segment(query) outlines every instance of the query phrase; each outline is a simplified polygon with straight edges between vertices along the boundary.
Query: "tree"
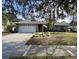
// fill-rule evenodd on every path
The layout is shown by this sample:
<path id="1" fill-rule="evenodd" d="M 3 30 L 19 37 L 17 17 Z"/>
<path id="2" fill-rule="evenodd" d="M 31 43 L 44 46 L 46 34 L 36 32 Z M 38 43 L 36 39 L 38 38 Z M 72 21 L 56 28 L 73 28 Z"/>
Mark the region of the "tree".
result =
<path id="1" fill-rule="evenodd" d="M 71 11 L 74 10 L 76 12 L 77 9 L 76 7 L 78 6 L 76 4 L 77 2 L 76 0 L 44 0 L 43 3 L 37 8 L 38 11 L 42 12 L 42 15 L 45 15 L 46 13 L 48 13 L 49 18 L 48 19 L 49 21 L 48 21 L 49 23 L 48 23 L 49 25 L 48 25 L 48 30 L 49 28 L 51 29 L 51 25 L 50 25 L 52 22 L 56 23 L 55 22 L 58 18 L 61 18 L 64 19 L 66 17 L 65 13 L 67 13 L 67 16 L 70 15 Z M 66 12 L 64 13 L 64 12 Z M 53 16 L 53 17 L 52 16 Z"/>
<path id="2" fill-rule="evenodd" d="M 43 1 L 39 4 L 37 2 L 38 0 L 3 0 L 2 7 L 3 11 L 6 10 L 10 13 L 17 14 L 21 14 L 25 19 L 26 15 L 30 15 L 30 14 L 34 13 L 34 10 L 33 11 L 34 7 L 36 10 L 35 11 L 39 11 L 40 13 L 40 15 L 43 15 L 40 17 L 44 17 L 42 16 L 45 15 L 47 13 L 52 14 L 50 17 L 53 15 L 52 20 L 55 16 L 55 20 L 56 18 L 60 18 L 60 16 L 66 17 L 64 15 L 64 11 L 65 12 L 68 14 L 69 14 L 71 10 L 76 10 L 77 4 L 77 0 L 41 0 L 39 1 Z M 28 8 L 28 12 L 26 12 L 27 8 Z M 4 3 L 4 1 L 5 1 L 5 2 Z M 16 7 L 15 8 L 15 6 L 16 6 Z M 27 7 L 27 6 L 28 6 L 29 7 Z"/>
<path id="3" fill-rule="evenodd" d="M 15 23 L 14 22 L 18 21 L 16 20 L 16 16 L 12 14 L 6 13 L 3 12 L 2 15 L 3 13 L 2 17 L 3 21 L 2 19 L 2 24 L 4 27 L 4 31 L 8 31 L 8 32 L 13 28 L 11 27 L 15 26 Z"/>

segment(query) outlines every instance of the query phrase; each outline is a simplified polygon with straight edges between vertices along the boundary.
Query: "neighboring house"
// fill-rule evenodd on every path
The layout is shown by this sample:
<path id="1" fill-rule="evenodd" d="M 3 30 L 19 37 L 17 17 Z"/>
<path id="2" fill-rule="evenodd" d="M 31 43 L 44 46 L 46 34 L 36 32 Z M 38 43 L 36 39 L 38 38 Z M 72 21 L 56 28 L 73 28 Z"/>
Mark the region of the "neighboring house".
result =
<path id="1" fill-rule="evenodd" d="M 69 24 L 64 21 L 60 23 L 58 22 L 56 22 L 55 25 L 54 31 L 61 31 L 59 32 L 67 31 Z"/>
<path id="2" fill-rule="evenodd" d="M 18 32 L 21 32 L 21 33 L 27 33 L 27 32 L 30 32 L 31 33 L 31 32 L 41 32 L 42 31 L 42 27 L 44 30 L 45 28 L 43 28 L 43 25 L 46 25 L 47 23 L 46 21 L 42 21 L 41 23 L 40 21 L 31 21 L 31 20 L 24 20 L 24 21 L 20 21 L 16 23 L 18 27 L 17 31 L 18 30 Z M 67 23 L 64 21 L 60 23 L 59 22 L 57 22 L 54 24 L 55 27 L 54 27 L 54 31 L 61 31 L 62 33 L 63 31 L 68 31 L 68 29 L 71 29 L 70 27 L 72 26 L 69 26 L 72 22 L 70 24 L 69 23 Z M 73 28 L 72 29 L 73 29 Z"/>
<path id="3" fill-rule="evenodd" d="M 77 32 L 77 20 L 72 20 L 70 24 L 69 29 L 72 31 Z"/>

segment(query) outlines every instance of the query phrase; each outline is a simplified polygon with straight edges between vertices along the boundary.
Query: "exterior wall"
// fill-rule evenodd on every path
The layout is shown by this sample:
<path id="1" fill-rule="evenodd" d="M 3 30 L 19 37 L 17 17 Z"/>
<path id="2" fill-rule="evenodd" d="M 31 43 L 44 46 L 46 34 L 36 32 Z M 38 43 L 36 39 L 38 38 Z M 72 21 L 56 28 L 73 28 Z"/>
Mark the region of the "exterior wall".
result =
<path id="1" fill-rule="evenodd" d="M 42 32 L 42 24 L 39 24 L 38 27 L 38 32 Z"/>
<path id="2" fill-rule="evenodd" d="M 69 26 L 55 26 L 54 31 L 61 31 L 62 32 L 67 31 L 68 27 Z"/>
<path id="3" fill-rule="evenodd" d="M 36 32 L 38 32 L 39 31 L 38 26 L 37 24 L 36 26 Z"/>

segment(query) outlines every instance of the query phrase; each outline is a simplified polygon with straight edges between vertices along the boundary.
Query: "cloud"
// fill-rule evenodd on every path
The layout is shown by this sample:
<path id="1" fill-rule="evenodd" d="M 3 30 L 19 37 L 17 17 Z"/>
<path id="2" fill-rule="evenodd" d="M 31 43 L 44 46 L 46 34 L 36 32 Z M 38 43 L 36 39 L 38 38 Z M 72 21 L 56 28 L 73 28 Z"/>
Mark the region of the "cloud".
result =
<path id="1" fill-rule="evenodd" d="M 22 15 L 17 14 L 16 17 L 17 15 L 17 19 L 20 19 L 25 20 Z"/>

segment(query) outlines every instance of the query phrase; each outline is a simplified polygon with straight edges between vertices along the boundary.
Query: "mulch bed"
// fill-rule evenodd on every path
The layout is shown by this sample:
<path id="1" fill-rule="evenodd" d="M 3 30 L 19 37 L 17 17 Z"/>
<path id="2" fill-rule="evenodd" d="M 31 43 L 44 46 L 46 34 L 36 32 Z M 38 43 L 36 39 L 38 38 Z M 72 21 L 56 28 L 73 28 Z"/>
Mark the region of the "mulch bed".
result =
<path id="1" fill-rule="evenodd" d="M 36 35 L 35 37 L 35 35 L 32 37 L 31 38 L 28 42 L 25 43 L 25 45 L 76 45 L 76 39 L 71 39 L 73 40 L 68 39 L 67 36 L 62 34 L 63 35 L 59 34 L 54 35 L 56 34 L 51 34 L 51 36 L 45 36 L 37 35 L 39 36 Z"/>

